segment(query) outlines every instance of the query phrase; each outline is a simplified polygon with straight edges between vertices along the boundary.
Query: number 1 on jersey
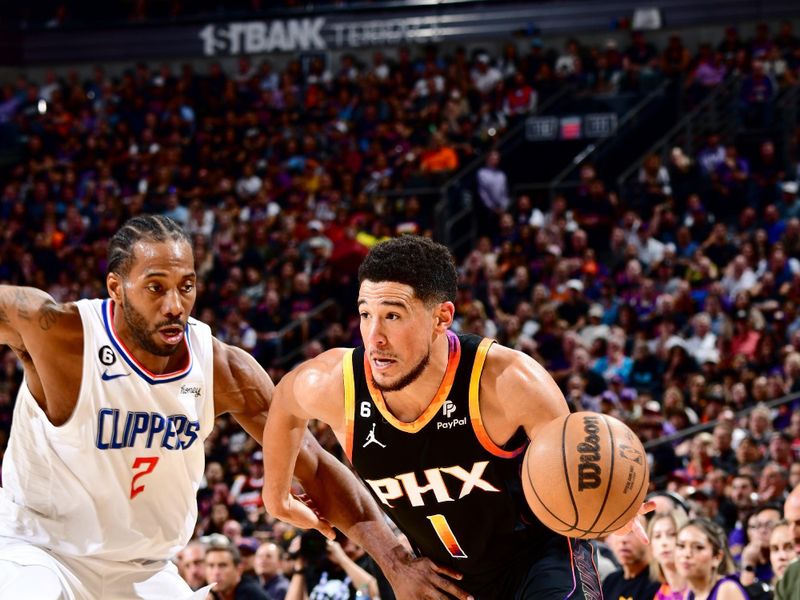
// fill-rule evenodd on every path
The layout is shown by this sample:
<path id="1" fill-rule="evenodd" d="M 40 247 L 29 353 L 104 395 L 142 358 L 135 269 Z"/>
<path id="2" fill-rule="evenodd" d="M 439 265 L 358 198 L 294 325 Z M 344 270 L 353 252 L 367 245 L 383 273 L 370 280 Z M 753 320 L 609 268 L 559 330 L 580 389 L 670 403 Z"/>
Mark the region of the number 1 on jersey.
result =
<path id="1" fill-rule="evenodd" d="M 438 514 L 426 517 L 430 520 L 440 540 L 453 558 L 467 558 L 466 554 L 460 546 L 451 529 L 444 515 Z"/>
<path id="2" fill-rule="evenodd" d="M 158 463 L 159 457 L 137 457 L 134 462 L 132 468 L 135 470 L 145 465 L 145 469 L 135 474 L 132 479 L 130 496 L 131 500 L 145 489 L 145 485 L 136 486 L 137 479 L 152 472 Z"/>

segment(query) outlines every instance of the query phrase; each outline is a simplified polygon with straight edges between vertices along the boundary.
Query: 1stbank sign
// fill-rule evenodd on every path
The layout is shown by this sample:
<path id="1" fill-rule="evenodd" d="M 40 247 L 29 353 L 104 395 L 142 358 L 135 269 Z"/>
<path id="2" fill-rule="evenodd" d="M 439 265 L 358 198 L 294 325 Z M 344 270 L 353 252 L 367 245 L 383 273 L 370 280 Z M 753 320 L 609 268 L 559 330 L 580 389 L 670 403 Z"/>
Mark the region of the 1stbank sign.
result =
<path id="1" fill-rule="evenodd" d="M 314 18 L 275 20 L 268 22 L 257 21 L 249 22 L 232 22 L 225 25 L 217 25 L 209 24 L 200 31 L 199 36 L 203 43 L 203 52 L 204 56 L 250 54 L 272 52 L 291 52 L 301 50 L 325 50 L 327 46 L 322 36 L 322 29 L 326 21 L 323 17 Z"/>
<path id="2" fill-rule="evenodd" d="M 253 54 L 275 52 L 290 52 L 314 50 L 325 50 L 331 48 L 354 48 L 397 44 L 405 42 L 412 43 L 422 43 L 441 40 L 443 36 L 438 17 L 417 17 L 375 20 L 329 22 L 325 17 L 263 21 L 232 22 L 220 25 L 210 24 L 200 29 L 198 36 L 202 42 L 204 56 Z"/>

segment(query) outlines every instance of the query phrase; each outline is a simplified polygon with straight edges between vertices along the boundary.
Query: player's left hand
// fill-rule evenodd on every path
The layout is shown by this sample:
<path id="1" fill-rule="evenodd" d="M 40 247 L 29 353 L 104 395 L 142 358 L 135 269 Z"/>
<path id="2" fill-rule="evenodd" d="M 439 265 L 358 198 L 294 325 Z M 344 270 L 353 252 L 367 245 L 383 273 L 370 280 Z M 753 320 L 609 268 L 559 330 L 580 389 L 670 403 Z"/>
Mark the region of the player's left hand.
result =
<path id="1" fill-rule="evenodd" d="M 392 552 L 394 559 L 389 569 L 383 571 L 388 579 L 398 600 L 440 600 L 444 598 L 455 598 L 459 600 L 473 600 L 472 596 L 454 583 L 462 578 L 461 574 L 449 568 L 438 565 L 429 559 L 422 557 L 416 557 L 401 546 L 397 546 Z"/>
<path id="2" fill-rule="evenodd" d="M 636 516 L 628 523 L 618 530 L 613 532 L 616 535 L 623 536 L 633 531 L 634 535 L 644 544 L 649 544 L 649 539 L 644 528 L 641 523 L 639 517 L 656 509 L 656 502 L 652 501 L 645 502 L 640 508 Z"/>
<path id="3" fill-rule="evenodd" d="M 318 511 L 309 497 L 305 494 L 296 495 L 290 494 L 286 505 L 283 511 L 280 515 L 273 515 L 281 520 L 298 528 L 305 529 L 315 529 L 321 532 L 324 536 L 330 540 L 335 540 L 336 534 L 330 522 L 323 518 Z"/>

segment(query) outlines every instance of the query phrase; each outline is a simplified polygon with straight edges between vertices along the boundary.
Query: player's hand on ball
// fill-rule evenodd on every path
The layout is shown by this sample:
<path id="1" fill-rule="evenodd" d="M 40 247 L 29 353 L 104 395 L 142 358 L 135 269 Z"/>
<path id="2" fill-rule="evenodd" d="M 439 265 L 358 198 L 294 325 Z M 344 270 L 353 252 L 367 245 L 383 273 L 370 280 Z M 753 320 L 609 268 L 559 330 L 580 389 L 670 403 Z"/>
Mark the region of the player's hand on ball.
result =
<path id="1" fill-rule="evenodd" d="M 651 500 L 642 504 L 636 516 L 620 529 L 614 532 L 614 535 L 623 536 L 633 531 L 635 536 L 642 542 L 645 544 L 649 544 L 649 539 L 639 517 L 656 509 L 656 503 Z"/>
<path id="2" fill-rule="evenodd" d="M 453 583 L 452 579 L 458 580 L 462 578 L 461 574 L 450 569 L 438 565 L 426 558 L 417 558 L 399 544 L 393 551 L 393 559 L 390 571 L 385 573 L 390 582 L 398 600 L 438 600 L 452 597 L 462 600 L 473 600 L 472 596 Z"/>

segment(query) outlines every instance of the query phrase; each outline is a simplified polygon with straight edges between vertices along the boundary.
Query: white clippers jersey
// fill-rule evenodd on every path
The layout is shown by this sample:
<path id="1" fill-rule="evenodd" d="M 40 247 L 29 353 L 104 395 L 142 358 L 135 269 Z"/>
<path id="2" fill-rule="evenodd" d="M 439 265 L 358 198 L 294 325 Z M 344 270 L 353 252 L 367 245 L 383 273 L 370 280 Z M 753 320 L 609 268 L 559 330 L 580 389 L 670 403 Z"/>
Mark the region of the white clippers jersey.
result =
<path id="1" fill-rule="evenodd" d="M 74 413 L 63 426 L 53 427 L 23 382 L 15 405 L 11 435 L 3 463 L 3 486 L 0 490 L 0 535 L 20 539 L 72 556 L 90 556 L 117 561 L 169 559 L 185 546 L 194 531 L 197 515 L 196 495 L 204 470 L 204 441 L 214 425 L 212 336 L 208 326 L 190 318 L 185 332 L 189 361 L 180 371 L 161 375 L 154 374 L 138 363 L 112 329 L 113 302 L 95 299 L 78 301 L 84 334 L 82 384 Z"/>

